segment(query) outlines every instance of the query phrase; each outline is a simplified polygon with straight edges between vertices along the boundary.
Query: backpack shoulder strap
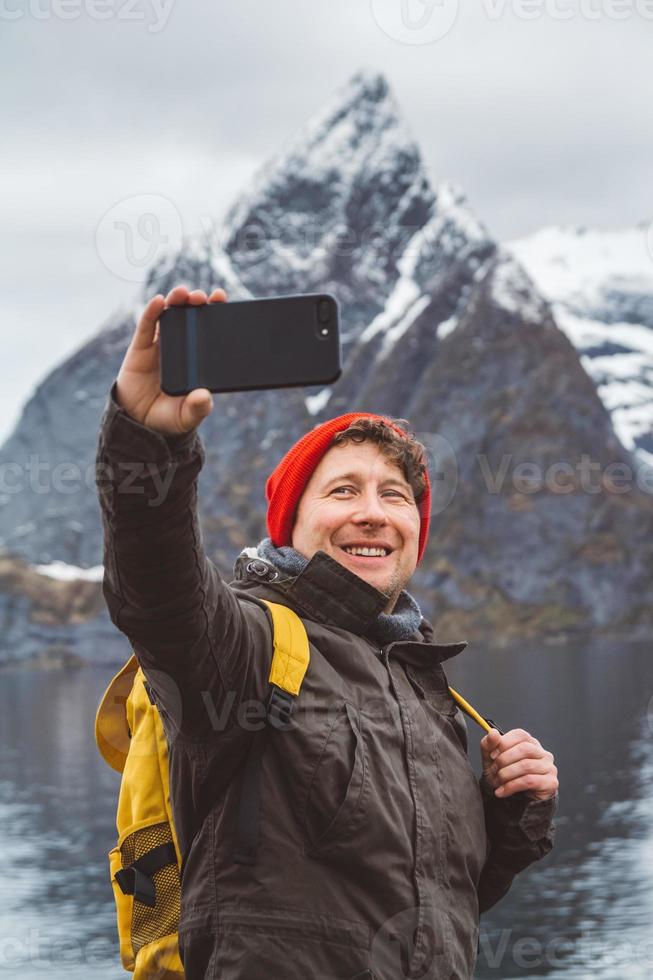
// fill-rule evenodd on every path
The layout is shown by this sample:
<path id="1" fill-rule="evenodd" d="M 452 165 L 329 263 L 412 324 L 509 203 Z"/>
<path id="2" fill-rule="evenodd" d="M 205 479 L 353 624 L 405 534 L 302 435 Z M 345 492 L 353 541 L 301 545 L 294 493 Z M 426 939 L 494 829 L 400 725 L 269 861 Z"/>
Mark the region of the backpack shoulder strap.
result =
<path id="1" fill-rule="evenodd" d="M 139 666 L 136 656 L 132 655 L 117 674 L 112 679 L 98 705 L 95 722 L 95 737 L 98 748 L 105 761 L 116 771 L 123 772 L 130 744 L 130 733 L 127 721 L 126 703 L 133 686 Z"/>
<path id="2" fill-rule="evenodd" d="M 270 611 L 273 628 L 273 652 L 269 678 L 270 690 L 266 707 L 265 726 L 254 733 L 245 764 L 241 785 L 236 834 L 236 845 L 233 857 L 234 863 L 251 865 L 255 864 L 259 830 L 261 763 L 267 740 L 267 730 L 270 725 L 277 727 L 289 721 L 295 700 L 299 693 L 310 661 L 309 643 L 305 627 L 298 615 L 286 605 L 264 600 Z"/>
<path id="3" fill-rule="evenodd" d="M 270 610 L 273 623 L 273 654 L 269 679 L 270 683 L 293 696 L 298 696 L 310 659 L 310 651 L 305 627 L 299 616 L 287 606 L 263 599 Z"/>

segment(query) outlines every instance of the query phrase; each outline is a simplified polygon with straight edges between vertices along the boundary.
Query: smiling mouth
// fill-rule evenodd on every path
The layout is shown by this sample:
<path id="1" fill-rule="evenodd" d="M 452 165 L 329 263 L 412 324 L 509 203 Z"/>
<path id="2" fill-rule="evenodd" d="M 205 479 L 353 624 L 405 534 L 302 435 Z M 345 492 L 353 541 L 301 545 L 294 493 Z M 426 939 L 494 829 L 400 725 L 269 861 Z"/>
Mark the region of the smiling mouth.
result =
<path id="1" fill-rule="evenodd" d="M 389 551 L 385 554 L 376 554 L 372 555 L 358 554 L 351 553 L 341 546 L 338 546 L 348 558 L 357 563 L 366 563 L 370 564 L 381 563 L 387 560 L 393 553 L 393 551 Z"/>

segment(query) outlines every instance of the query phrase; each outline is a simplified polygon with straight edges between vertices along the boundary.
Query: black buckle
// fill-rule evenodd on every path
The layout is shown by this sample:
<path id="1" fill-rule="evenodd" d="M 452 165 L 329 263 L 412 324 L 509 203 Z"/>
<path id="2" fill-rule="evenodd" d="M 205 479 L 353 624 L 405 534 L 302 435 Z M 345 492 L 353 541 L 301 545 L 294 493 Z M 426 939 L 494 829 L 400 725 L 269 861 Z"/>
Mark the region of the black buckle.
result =
<path id="1" fill-rule="evenodd" d="M 129 895 L 133 895 L 135 900 L 153 908 L 156 906 L 156 888 L 153 880 L 134 866 L 130 866 L 126 868 L 120 869 L 115 873 L 114 877 L 124 894 Z"/>
<path id="2" fill-rule="evenodd" d="M 274 726 L 278 728 L 288 724 L 292 714 L 294 700 L 294 696 L 272 684 L 266 707 L 266 720 Z"/>
<path id="3" fill-rule="evenodd" d="M 268 576 L 269 569 L 268 565 L 264 562 L 255 558 L 254 560 L 249 561 L 246 567 L 247 571 L 255 575 L 260 578 L 264 578 Z"/>
<path id="4" fill-rule="evenodd" d="M 497 730 L 501 736 L 507 734 L 490 718 L 486 718 L 484 719 L 490 727 Z"/>
<path id="5" fill-rule="evenodd" d="M 156 889 L 153 877 L 155 873 L 168 865 L 177 863 L 176 851 L 173 842 L 168 842 L 154 847 L 130 865 L 116 871 L 114 878 L 124 894 L 133 895 L 136 900 L 153 908 L 156 904 Z"/>

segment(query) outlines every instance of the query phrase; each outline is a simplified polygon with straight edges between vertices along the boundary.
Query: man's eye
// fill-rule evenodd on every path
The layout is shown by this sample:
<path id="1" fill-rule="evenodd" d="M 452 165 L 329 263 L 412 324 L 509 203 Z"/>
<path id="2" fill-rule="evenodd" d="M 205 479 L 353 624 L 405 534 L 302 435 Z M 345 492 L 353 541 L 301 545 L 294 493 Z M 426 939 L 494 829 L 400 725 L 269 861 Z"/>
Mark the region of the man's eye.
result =
<path id="1" fill-rule="evenodd" d="M 339 493 L 340 491 L 355 492 L 355 488 L 348 486 L 343 485 L 335 488 L 330 493 Z M 405 499 L 405 495 L 396 490 L 388 490 L 383 492 L 385 496 L 386 495 L 390 494 L 395 496 L 401 499 Z"/>

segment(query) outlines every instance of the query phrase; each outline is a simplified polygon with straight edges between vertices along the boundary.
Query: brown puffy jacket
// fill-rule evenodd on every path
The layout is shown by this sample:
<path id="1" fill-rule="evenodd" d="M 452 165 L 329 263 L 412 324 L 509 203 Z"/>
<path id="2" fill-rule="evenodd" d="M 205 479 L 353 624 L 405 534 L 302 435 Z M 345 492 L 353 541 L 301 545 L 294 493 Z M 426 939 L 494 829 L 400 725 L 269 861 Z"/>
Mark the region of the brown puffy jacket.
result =
<path id="1" fill-rule="evenodd" d="M 465 719 L 449 693 L 443 662 L 464 650 L 466 643 L 437 643 L 426 619 L 411 639 L 379 647 L 364 635 L 387 601 L 379 592 L 323 552 L 316 553 L 300 576 L 287 577 L 262 560 L 239 556 L 233 581 L 227 585 L 203 550 L 197 510 L 197 478 L 205 457 L 200 435 L 163 436 L 132 420 L 116 403 L 114 381 L 102 420 L 96 464 L 104 530 L 104 594 L 112 620 L 131 642 L 159 705 L 169 745 L 172 806 L 183 859 L 180 948 L 188 980 L 399 980 L 468 980 L 473 976 L 481 914 L 506 894 L 516 873 L 551 850 L 556 801 L 534 802 L 521 793 L 500 801 L 477 778 L 468 759 Z M 234 862 L 242 770 L 266 701 L 271 654 L 271 619 L 262 597 L 287 604 L 302 617 L 310 643 L 310 663 L 290 725 L 267 729 L 261 766 L 258 853 L 253 866 Z"/>

